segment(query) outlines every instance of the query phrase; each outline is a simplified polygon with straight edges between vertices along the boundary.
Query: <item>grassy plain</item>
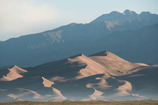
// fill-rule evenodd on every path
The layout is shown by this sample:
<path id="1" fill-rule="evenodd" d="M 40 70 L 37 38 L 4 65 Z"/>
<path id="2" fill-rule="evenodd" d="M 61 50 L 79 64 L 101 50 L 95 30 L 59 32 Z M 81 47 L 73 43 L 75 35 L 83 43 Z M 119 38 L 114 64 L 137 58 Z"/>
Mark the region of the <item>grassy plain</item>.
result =
<path id="1" fill-rule="evenodd" d="M 8 102 L 0 103 L 0 105 L 158 105 L 158 101 L 96 101 L 82 102 L 36 102 L 24 101 L 22 102 Z"/>

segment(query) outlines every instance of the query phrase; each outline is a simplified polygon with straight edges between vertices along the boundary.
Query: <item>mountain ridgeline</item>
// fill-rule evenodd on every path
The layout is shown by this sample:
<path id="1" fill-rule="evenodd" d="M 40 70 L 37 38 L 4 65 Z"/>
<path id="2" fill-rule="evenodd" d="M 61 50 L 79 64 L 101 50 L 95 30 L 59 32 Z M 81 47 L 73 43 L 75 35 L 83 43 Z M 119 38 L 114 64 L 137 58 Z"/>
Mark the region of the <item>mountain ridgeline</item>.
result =
<path id="1" fill-rule="evenodd" d="M 145 63 L 158 64 L 158 55 L 157 57 L 158 51 L 157 47 L 158 45 L 158 15 L 147 12 L 143 12 L 139 14 L 129 10 L 126 10 L 122 13 L 120 13 L 115 11 L 108 14 L 104 14 L 91 22 L 87 24 L 82 24 L 72 23 L 68 25 L 62 26 L 58 28 L 40 33 L 22 36 L 18 38 L 12 38 L 6 41 L 0 42 L 0 67 L 12 65 L 18 65 L 21 67 L 25 67 L 34 66 L 48 62 L 53 61 L 59 60 L 67 57 L 81 53 L 88 55 L 104 50 L 107 50 L 116 54 L 129 61 L 134 62 L 141 62 Z"/>

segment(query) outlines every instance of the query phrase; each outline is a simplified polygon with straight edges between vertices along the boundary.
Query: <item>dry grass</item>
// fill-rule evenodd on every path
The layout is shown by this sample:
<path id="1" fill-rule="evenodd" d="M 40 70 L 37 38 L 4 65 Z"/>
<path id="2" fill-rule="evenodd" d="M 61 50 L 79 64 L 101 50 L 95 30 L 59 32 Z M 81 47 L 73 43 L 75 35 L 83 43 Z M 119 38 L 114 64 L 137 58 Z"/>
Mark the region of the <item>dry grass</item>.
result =
<path id="1" fill-rule="evenodd" d="M 0 105 L 158 105 L 158 101 L 96 101 L 82 102 L 35 102 L 25 101 L 23 102 L 12 102 L 0 103 Z"/>

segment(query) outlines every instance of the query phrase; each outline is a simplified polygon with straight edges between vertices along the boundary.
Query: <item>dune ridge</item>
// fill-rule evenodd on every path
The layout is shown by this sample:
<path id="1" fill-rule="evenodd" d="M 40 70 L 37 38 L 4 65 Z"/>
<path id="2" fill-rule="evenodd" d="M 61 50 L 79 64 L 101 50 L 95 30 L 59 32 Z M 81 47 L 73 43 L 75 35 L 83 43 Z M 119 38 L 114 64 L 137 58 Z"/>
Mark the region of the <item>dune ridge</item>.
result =
<path id="1" fill-rule="evenodd" d="M 147 64 L 139 63 L 132 63 L 125 60 L 121 58 L 110 52 L 106 51 L 102 51 L 102 52 L 97 53 L 90 56 L 88 57 L 91 59 L 100 64 L 105 68 L 103 69 L 107 69 L 109 74 L 111 75 L 118 76 L 128 74 L 130 74 L 130 71 L 129 70 L 136 68 L 143 66 L 148 66 Z M 138 69 L 134 69 L 136 70 Z"/>
<path id="2" fill-rule="evenodd" d="M 0 78 L 0 81 L 11 81 L 16 79 L 21 78 L 24 76 L 20 74 L 22 74 L 28 72 L 28 71 L 21 68 L 15 65 L 15 66 L 9 69 L 8 67 L 9 72 L 5 77 L 4 74 L 2 78 Z"/>
<path id="3" fill-rule="evenodd" d="M 60 101 L 68 99 L 67 98 L 63 96 L 59 90 L 53 87 L 52 88 L 53 92 L 56 94 L 54 98 L 53 97 L 54 101 Z"/>
<path id="4" fill-rule="evenodd" d="M 54 82 L 50 81 L 47 79 L 43 77 L 42 76 L 43 82 L 44 87 L 50 87 L 54 84 L 56 84 Z"/>
<path id="5" fill-rule="evenodd" d="M 158 93 L 157 89 L 158 87 L 157 83 L 158 77 L 157 78 L 158 72 L 158 65 L 150 65 L 139 63 L 132 63 L 125 60 L 108 51 L 103 51 L 98 53 L 88 56 L 81 54 L 58 61 L 44 64 L 35 67 L 23 69 L 15 65 L 11 68 L 1 69 L 0 72 L 0 76 L 3 78 L 0 78 L 0 92 L 3 94 L 0 94 L 0 102 L 7 101 L 16 101 L 21 100 L 28 101 L 26 100 L 35 101 L 71 101 L 69 100 L 78 101 L 82 101 L 105 100 L 137 100 L 154 99 L 158 99 Z"/>

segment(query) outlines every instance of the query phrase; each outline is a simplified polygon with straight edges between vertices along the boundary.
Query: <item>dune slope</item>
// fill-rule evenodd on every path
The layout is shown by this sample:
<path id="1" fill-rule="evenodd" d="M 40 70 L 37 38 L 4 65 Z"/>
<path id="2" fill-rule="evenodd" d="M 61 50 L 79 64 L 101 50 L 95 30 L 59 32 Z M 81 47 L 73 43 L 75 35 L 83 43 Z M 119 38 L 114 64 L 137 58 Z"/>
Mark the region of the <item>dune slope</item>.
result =
<path id="1" fill-rule="evenodd" d="M 158 76 L 158 65 L 154 65 L 150 66 L 146 64 L 138 63 L 132 63 L 125 60 L 108 51 L 104 51 L 88 56 L 88 57 L 82 54 L 74 56 L 58 61 L 48 63 L 40 65 L 35 67 L 25 68 L 23 69 L 17 66 L 12 66 L 14 67 L 4 69 L 0 69 L 0 102 L 17 101 L 21 100 L 26 101 L 70 101 L 103 100 L 145 100 L 158 99 L 157 92 L 158 87 L 157 83 L 158 79 L 157 74 Z"/>

